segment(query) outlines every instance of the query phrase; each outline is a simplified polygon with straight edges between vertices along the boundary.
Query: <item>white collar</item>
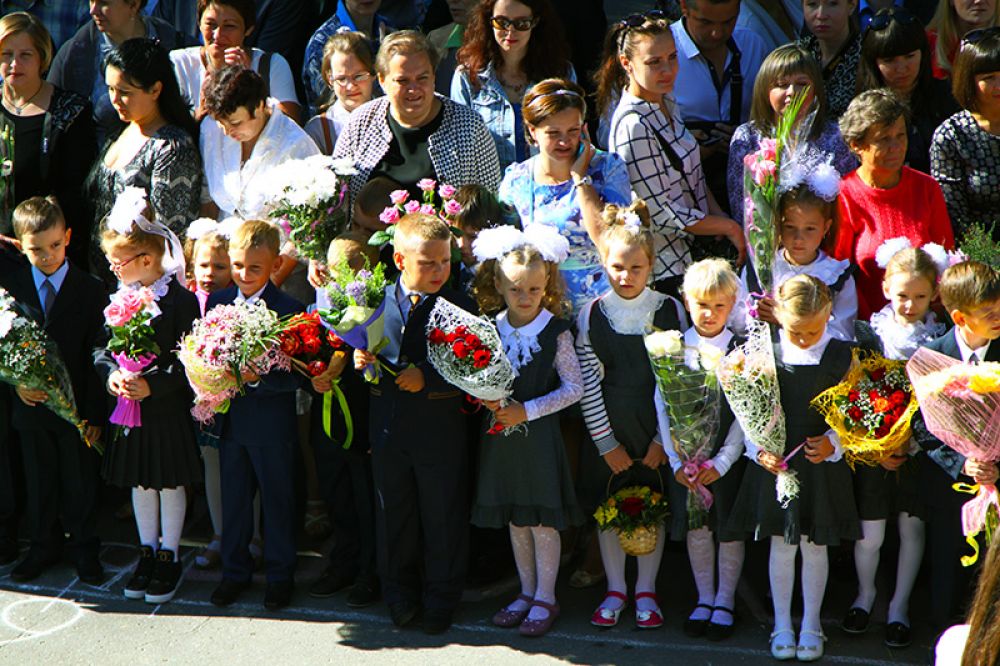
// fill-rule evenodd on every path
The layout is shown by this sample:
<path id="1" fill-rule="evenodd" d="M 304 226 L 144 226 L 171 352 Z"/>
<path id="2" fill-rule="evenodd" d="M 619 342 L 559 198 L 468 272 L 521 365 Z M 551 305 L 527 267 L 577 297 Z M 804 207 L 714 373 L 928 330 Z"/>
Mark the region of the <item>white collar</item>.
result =
<path id="1" fill-rule="evenodd" d="M 600 298 L 599 305 L 615 332 L 622 335 L 643 335 L 652 324 L 655 314 L 668 297 L 647 287 L 641 294 L 632 299 L 623 299 L 612 289 Z"/>
<path id="2" fill-rule="evenodd" d="M 785 330 L 782 327 L 779 331 L 779 342 L 784 363 L 788 365 L 809 366 L 819 365 L 823 355 L 832 337 L 828 328 L 818 342 L 806 349 L 801 348 L 790 341 Z"/>
<path id="3" fill-rule="evenodd" d="M 684 334 L 684 341 L 686 346 L 697 348 L 702 343 L 715 347 L 723 352 L 727 352 L 730 342 L 734 336 L 733 332 L 726 326 L 715 336 L 711 338 L 707 338 L 699 334 L 695 326 L 691 326 Z"/>
<path id="4" fill-rule="evenodd" d="M 974 349 L 969 346 L 961 334 L 958 326 L 955 326 L 954 333 L 960 352 L 963 362 L 968 362 L 973 353 L 975 353 L 980 363 L 985 362 L 992 341 L 988 341 L 985 345 Z"/>
<path id="5" fill-rule="evenodd" d="M 829 286 L 835 284 L 850 265 L 850 260 L 836 260 L 829 256 L 824 251 L 819 250 L 816 259 L 809 264 L 796 266 L 786 260 L 783 249 L 779 249 L 775 257 L 775 284 L 781 284 L 790 277 L 802 274 L 807 274 L 818 279 Z"/>
<path id="6" fill-rule="evenodd" d="M 171 280 L 175 277 L 173 272 L 169 272 L 164 274 L 148 287 L 153 293 L 156 300 L 158 300 L 167 294 Z M 135 282 L 127 286 L 130 288 L 139 289 L 144 286 L 139 282 Z"/>
<path id="7" fill-rule="evenodd" d="M 885 357 L 896 360 L 907 360 L 922 346 L 943 334 L 946 329 L 944 324 L 936 321 L 934 313 L 929 311 L 924 320 L 910 324 L 902 324 L 897 321 L 891 303 L 871 316 L 870 322 L 872 329 L 881 341 Z"/>
<path id="8" fill-rule="evenodd" d="M 539 335 L 553 318 L 553 314 L 544 307 L 532 321 L 520 327 L 515 327 L 510 324 L 508 316 L 510 310 L 505 310 L 496 316 L 497 327 L 506 353 L 517 376 L 519 369 L 531 362 L 534 353 L 542 350 L 537 339 Z"/>
<path id="9" fill-rule="evenodd" d="M 235 302 L 245 302 L 249 304 L 255 304 L 261 297 L 263 293 L 267 288 L 267 283 L 261 289 L 249 297 L 245 297 L 239 287 L 237 287 L 237 294 Z"/>

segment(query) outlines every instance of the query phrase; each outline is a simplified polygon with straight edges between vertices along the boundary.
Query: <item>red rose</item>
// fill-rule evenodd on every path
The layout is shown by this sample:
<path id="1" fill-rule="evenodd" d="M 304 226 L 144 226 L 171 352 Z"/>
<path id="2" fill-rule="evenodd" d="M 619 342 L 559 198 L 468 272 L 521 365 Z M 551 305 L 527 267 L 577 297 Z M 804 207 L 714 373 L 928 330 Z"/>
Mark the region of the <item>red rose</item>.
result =
<path id="1" fill-rule="evenodd" d="M 293 335 L 283 335 L 280 336 L 281 344 L 281 351 L 289 356 L 295 356 L 299 351 L 300 347 L 298 338 Z"/>
<path id="2" fill-rule="evenodd" d="M 491 357 L 491 351 L 488 349 L 481 348 L 475 350 L 473 354 L 473 367 L 477 369 L 485 368 L 489 364 Z"/>
<path id="3" fill-rule="evenodd" d="M 302 341 L 302 349 L 307 354 L 314 354 L 318 352 L 322 345 L 321 340 L 315 336 L 303 336 Z"/>
<path id="4" fill-rule="evenodd" d="M 455 328 L 454 332 L 456 336 L 463 337 L 468 334 L 468 330 L 466 326 L 461 325 Z"/>
<path id="5" fill-rule="evenodd" d="M 899 406 L 907 404 L 909 402 L 909 398 L 905 392 L 901 390 L 896 390 L 891 394 L 890 398 L 890 402 L 895 406 Z"/>
<path id="6" fill-rule="evenodd" d="M 905 405 L 895 406 L 890 412 L 895 416 L 896 420 L 900 419 L 906 410 Z"/>
<path id="7" fill-rule="evenodd" d="M 885 368 L 877 368 L 871 372 L 871 378 L 873 381 L 880 382 L 885 378 Z"/>
<path id="8" fill-rule="evenodd" d="M 855 422 L 860 422 L 863 417 L 863 412 L 859 407 L 855 406 L 848 409 L 848 417 Z"/>
<path id="9" fill-rule="evenodd" d="M 888 435 L 890 428 L 883 424 L 874 430 L 874 437 L 881 439 Z"/>
<path id="10" fill-rule="evenodd" d="M 849 402 L 856 402 L 860 397 L 859 391 L 853 389 L 849 391 L 848 398 Z"/>
<path id="11" fill-rule="evenodd" d="M 892 412 L 888 412 L 890 413 L 885 414 L 883 421 L 883 426 L 891 429 L 895 424 L 898 420 L 898 417 L 894 416 Z"/>
<path id="12" fill-rule="evenodd" d="M 315 360 L 308 364 L 307 369 L 310 375 L 314 377 L 319 375 L 326 371 L 328 366 L 326 362 L 319 360 Z"/>
<path id="13" fill-rule="evenodd" d="M 645 502 L 642 498 L 636 497 L 628 497 L 621 501 L 618 505 L 621 512 L 633 518 L 638 516 L 642 512 L 645 507 Z"/>
<path id="14" fill-rule="evenodd" d="M 469 353 L 469 349 L 463 341 L 459 340 L 452 343 L 452 350 L 455 356 L 460 359 L 463 359 L 467 357 Z"/>
<path id="15" fill-rule="evenodd" d="M 437 345 L 444 344 L 449 342 L 448 337 L 440 328 L 435 327 L 430 333 L 428 339 L 430 343 Z"/>
<path id="16" fill-rule="evenodd" d="M 446 343 L 450 344 L 455 342 L 460 337 L 455 333 L 450 333 L 445 336 L 445 339 Z"/>
<path id="17" fill-rule="evenodd" d="M 335 349 L 339 349 L 343 347 L 346 343 L 335 333 L 330 330 L 327 334 L 327 342 Z"/>
<path id="18" fill-rule="evenodd" d="M 473 349 L 477 349 L 482 347 L 482 343 L 479 337 L 473 334 L 467 334 L 464 338 L 466 345 Z"/>
<path id="19" fill-rule="evenodd" d="M 881 398 L 880 393 L 876 390 L 870 390 L 867 395 L 868 395 L 869 400 L 873 402 Z"/>

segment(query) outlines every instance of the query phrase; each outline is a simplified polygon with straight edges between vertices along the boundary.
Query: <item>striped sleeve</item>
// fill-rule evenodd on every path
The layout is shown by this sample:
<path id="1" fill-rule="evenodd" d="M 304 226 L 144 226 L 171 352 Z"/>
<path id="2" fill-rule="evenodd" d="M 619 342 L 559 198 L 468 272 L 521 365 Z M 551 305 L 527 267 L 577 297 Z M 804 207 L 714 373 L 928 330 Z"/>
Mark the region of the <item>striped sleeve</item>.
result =
<path id="1" fill-rule="evenodd" d="M 578 318 L 578 334 L 576 342 L 576 352 L 579 360 L 584 389 L 581 407 L 585 423 L 600 455 L 605 455 L 619 446 L 614 436 L 604 402 L 601 384 L 604 373 L 602 364 L 591 346 L 589 335 L 589 323 L 591 310 L 595 301 L 591 301 L 581 311 Z"/>

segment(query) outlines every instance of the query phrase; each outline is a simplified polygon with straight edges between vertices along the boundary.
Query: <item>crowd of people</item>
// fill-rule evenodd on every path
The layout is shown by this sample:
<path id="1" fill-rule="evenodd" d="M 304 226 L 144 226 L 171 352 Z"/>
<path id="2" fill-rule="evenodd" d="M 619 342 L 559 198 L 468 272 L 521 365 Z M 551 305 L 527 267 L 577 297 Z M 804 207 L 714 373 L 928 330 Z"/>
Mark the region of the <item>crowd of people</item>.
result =
<path id="1" fill-rule="evenodd" d="M 657 581 L 665 540 L 685 542 L 698 595 L 683 630 L 690 636 L 724 641 L 737 627 L 735 595 L 748 540 L 769 540 L 774 658 L 817 661 L 827 640 L 820 621 L 831 548 L 853 542 L 858 592 L 841 625 L 851 635 L 869 630 L 887 524 L 899 527 L 896 578 L 885 627 L 885 644 L 902 649 L 911 643 L 910 597 L 926 551 L 929 555 L 931 624 L 941 630 L 965 615 L 977 569 L 962 568 L 961 503 L 953 483 L 995 484 L 997 461 L 963 459 L 915 422 L 912 441 L 875 468 L 849 468 L 840 441 L 809 401 L 844 378 L 855 346 L 903 361 L 924 345 L 965 362 L 1000 362 L 1000 275 L 996 266 L 969 260 L 947 267 L 936 259 L 978 228 L 999 241 L 1000 99 L 1000 13 L 993 1 L 887 2 L 824 0 L 686 0 L 608 21 L 599 2 L 544 0 L 343 0 L 323 9 L 283 0 L 90 0 L 89 13 L 39 1 L 0 17 L 0 250 L 0 283 L 60 346 L 91 441 L 103 442 L 102 458 L 44 406 L 45 395 L 21 386 L 3 388 L 0 442 L 0 561 L 15 582 L 30 582 L 71 552 L 81 582 L 102 581 L 96 514 L 101 485 L 129 489 L 140 547 L 124 596 L 167 603 L 181 586 L 180 542 L 192 490 L 204 494 L 215 536 L 197 555 L 197 567 L 222 569 L 211 603 L 226 607 L 245 594 L 257 566 L 266 572 L 265 608 L 277 611 L 293 601 L 297 530 L 330 521 L 335 540 L 328 568 L 308 589 L 323 598 L 348 588 L 347 604 L 361 608 L 383 598 L 394 623 L 440 634 L 450 627 L 477 544 L 506 529 L 521 590 L 491 621 L 530 637 L 544 635 L 560 615 L 555 588 L 567 529 L 594 538 L 570 584 L 608 586 L 590 621 L 597 628 L 615 627 L 630 602 L 625 553 L 614 532 L 596 531 L 590 518 L 613 486 L 637 477 L 662 486 L 672 509 L 651 553 L 638 557 L 631 602 L 642 630 L 663 625 Z M 388 276 L 384 349 L 338 351 L 328 372 L 308 382 L 287 371 L 244 375 L 244 391 L 210 427 L 196 426 L 177 343 L 212 307 L 246 301 L 287 316 L 307 310 L 341 262 L 356 271 L 382 264 Z M 711 459 L 693 477 L 678 457 L 642 339 L 648 328 L 681 331 L 686 344 L 732 351 L 743 338 L 747 316 L 772 324 L 788 452 L 805 441 L 803 454 L 783 459 L 752 442 L 724 402 Z M 268 220 L 270 184 L 284 163 L 320 154 L 354 165 L 345 193 L 351 224 L 330 246 L 328 261 L 307 260 Z M 492 318 L 517 374 L 510 402 L 485 401 L 477 412 L 429 365 L 424 329 L 437 300 Z M 809 157 L 777 202 L 773 293 L 764 293 L 747 254 L 744 166 L 801 102 L 791 130 Z M 131 373 L 109 349 L 103 310 L 119 285 L 148 286 L 160 309 L 152 324 L 161 354 L 147 370 Z M 383 250 L 369 244 L 401 190 L 420 201 L 430 180 L 454 190 L 458 236 L 427 211 L 403 215 Z M 999 566 L 996 552 L 987 556 L 970 635 L 987 635 Z M 142 426 L 119 429 L 107 423 L 115 396 L 140 402 Z M 804 490 L 790 508 L 781 507 L 768 480 L 790 467 Z M 686 516 L 687 495 L 708 488 L 714 497 L 708 525 L 694 529 Z M 319 405 L 336 381 L 349 406 L 328 420 Z M 803 613 L 797 632 L 790 613 L 799 552 Z M 961 663 L 993 663 L 1000 655 L 994 638 Z M 962 635 L 951 632 L 941 651 L 962 655 Z M 143 206 L 123 206 L 135 187 L 144 191 Z M 374 386 L 362 377 L 388 369 Z"/>

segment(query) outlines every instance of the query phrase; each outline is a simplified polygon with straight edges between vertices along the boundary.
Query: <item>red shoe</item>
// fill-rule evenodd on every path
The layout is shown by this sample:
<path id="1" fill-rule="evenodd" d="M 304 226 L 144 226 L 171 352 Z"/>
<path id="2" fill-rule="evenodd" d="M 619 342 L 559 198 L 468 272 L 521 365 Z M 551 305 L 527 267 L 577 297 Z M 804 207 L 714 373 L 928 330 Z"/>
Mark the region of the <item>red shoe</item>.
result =
<path id="1" fill-rule="evenodd" d="M 607 591 L 605 598 L 616 598 L 622 600 L 622 605 L 616 609 L 610 609 L 602 607 L 598 607 L 592 615 L 591 620 L 592 625 L 602 628 L 610 628 L 617 625 L 621 614 L 627 605 L 627 598 L 625 594 L 615 591 Z"/>
<path id="2" fill-rule="evenodd" d="M 636 611 L 636 624 L 639 629 L 653 629 L 661 627 L 663 624 L 662 614 L 659 608 L 659 603 L 657 595 L 651 592 L 642 592 L 635 595 L 635 600 L 646 598 L 652 599 L 657 605 L 657 609 L 648 611 L 640 610 L 637 604 Z"/>

